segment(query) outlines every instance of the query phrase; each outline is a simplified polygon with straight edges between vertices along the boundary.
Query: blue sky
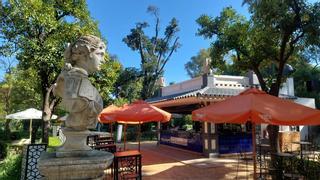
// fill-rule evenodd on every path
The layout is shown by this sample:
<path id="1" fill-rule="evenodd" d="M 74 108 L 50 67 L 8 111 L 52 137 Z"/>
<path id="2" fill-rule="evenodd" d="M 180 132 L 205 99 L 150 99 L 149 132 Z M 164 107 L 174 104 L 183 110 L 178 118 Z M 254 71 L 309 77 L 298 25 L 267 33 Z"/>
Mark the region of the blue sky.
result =
<path id="1" fill-rule="evenodd" d="M 167 84 L 170 82 L 178 82 L 189 79 L 183 65 L 189 61 L 191 57 L 197 54 L 201 48 L 208 48 L 211 41 L 195 35 L 199 26 L 197 25 L 196 20 L 200 15 L 205 14 L 212 16 L 218 16 L 224 7 L 231 6 L 236 9 L 239 14 L 248 15 L 247 8 L 242 6 L 242 0 L 124 0 L 110 1 L 112 0 L 100 1 L 88 0 L 88 6 L 92 17 L 99 22 L 99 27 L 102 34 L 108 41 L 108 52 L 117 55 L 121 63 L 126 67 L 140 67 L 140 59 L 138 53 L 131 50 L 122 40 L 127 35 L 128 35 L 137 22 L 147 21 L 150 25 L 147 35 L 153 35 L 153 30 L 154 18 L 146 12 L 148 6 L 153 5 L 159 8 L 160 13 L 161 29 L 165 29 L 171 19 L 175 17 L 179 22 L 180 31 L 178 33 L 182 47 L 175 53 L 172 56 L 165 68 L 165 80 Z"/>

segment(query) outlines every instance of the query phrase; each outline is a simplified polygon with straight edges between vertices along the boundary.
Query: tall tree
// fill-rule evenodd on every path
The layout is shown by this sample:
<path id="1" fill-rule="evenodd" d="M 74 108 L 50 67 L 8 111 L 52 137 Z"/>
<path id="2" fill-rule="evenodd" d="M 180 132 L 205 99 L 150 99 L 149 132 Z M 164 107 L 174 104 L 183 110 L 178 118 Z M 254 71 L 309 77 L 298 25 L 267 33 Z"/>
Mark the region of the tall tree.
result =
<path id="1" fill-rule="evenodd" d="M 149 26 L 147 22 L 137 23 L 135 28 L 131 29 L 131 33 L 122 40 L 134 51 L 138 51 L 140 55 L 141 61 L 141 69 L 143 77 L 141 96 L 142 99 L 146 99 L 152 96 L 156 88 L 155 84 L 158 78 L 162 76 L 164 72 L 164 68 L 166 64 L 169 60 L 172 54 L 178 49 L 180 45 L 178 41 L 179 37 L 176 35 L 179 30 L 177 20 L 173 17 L 168 26 L 165 28 L 164 35 L 161 39 L 160 34 L 160 20 L 158 8 L 152 6 L 148 6 L 147 12 L 151 14 L 155 17 L 155 21 L 154 35 L 151 37 L 149 37 L 145 34 L 144 29 Z"/>
<path id="2" fill-rule="evenodd" d="M 141 99 L 140 92 L 141 94 L 142 86 L 142 78 L 141 71 L 136 68 L 130 67 L 132 68 L 128 68 L 122 69 L 116 82 L 114 85 L 115 86 L 115 90 L 114 94 L 116 98 L 123 98 L 127 100 L 129 102 L 131 102 L 137 99 Z"/>
<path id="3" fill-rule="evenodd" d="M 272 95 L 278 96 L 280 86 L 286 77 L 283 73 L 285 65 L 292 60 L 294 54 L 298 54 L 308 47 L 320 45 L 320 3 L 309 4 L 304 0 L 273 0 L 269 1 L 251 0 L 243 1 L 249 8 L 251 15 L 249 21 L 244 17 L 239 15 L 230 7 L 224 9 L 218 17 L 213 18 L 207 15 L 202 16 L 196 20 L 200 26 L 198 34 L 207 38 L 214 38 L 211 48 L 211 57 L 213 61 L 212 65 L 217 66 L 225 63 L 224 57 L 230 54 L 234 56 L 234 64 L 241 69 L 253 70 L 256 74 L 260 83 L 262 89 Z M 273 152 L 279 151 L 278 134 L 279 126 L 271 126 L 269 131 L 271 148 Z M 263 67 L 273 67 L 274 73 L 268 75 L 268 77 L 264 77 L 262 73 Z"/>
<path id="4" fill-rule="evenodd" d="M 209 49 L 201 49 L 197 55 L 196 56 L 192 56 L 189 62 L 188 62 L 184 65 L 188 75 L 192 78 L 199 76 L 204 73 L 202 72 L 204 63 L 207 58 L 210 58 L 210 53 Z"/>
<path id="5" fill-rule="evenodd" d="M 0 4 L 0 9 L 1 37 L 7 42 L 2 46 L 14 46 L 17 50 L 16 57 L 19 62 L 19 68 L 24 69 L 33 69 L 37 72 L 38 81 L 33 82 L 38 85 L 41 92 L 43 113 L 43 142 L 48 142 L 48 133 L 49 121 L 52 113 L 52 109 L 56 106 L 56 102 L 50 94 L 51 86 L 55 81 L 63 64 L 63 54 L 66 42 L 72 42 L 78 37 L 85 34 L 90 34 L 99 35 L 97 23 L 91 19 L 85 0 L 70 0 L 66 1 L 58 0 L 48 0 L 50 1 L 35 0 L 31 1 L 27 0 L 9 0 Z"/>

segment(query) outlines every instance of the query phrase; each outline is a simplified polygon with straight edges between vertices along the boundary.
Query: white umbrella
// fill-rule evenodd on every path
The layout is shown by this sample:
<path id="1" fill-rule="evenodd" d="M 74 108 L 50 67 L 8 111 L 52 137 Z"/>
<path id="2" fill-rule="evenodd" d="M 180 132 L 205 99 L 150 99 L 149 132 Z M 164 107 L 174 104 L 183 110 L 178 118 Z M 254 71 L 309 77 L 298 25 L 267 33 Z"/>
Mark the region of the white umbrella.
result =
<path id="1" fill-rule="evenodd" d="M 30 134 L 30 138 L 31 140 L 32 126 L 32 120 L 35 119 L 41 119 L 42 117 L 42 111 L 33 108 L 29 108 L 29 109 L 12 114 L 6 116 L 6 119 L 11 119 L 26 120 L 30 119 L 30 129 L 29 127 Z M 56 119 L 57 117 L 56 115 L 52 115 L 51 119 Z"/>

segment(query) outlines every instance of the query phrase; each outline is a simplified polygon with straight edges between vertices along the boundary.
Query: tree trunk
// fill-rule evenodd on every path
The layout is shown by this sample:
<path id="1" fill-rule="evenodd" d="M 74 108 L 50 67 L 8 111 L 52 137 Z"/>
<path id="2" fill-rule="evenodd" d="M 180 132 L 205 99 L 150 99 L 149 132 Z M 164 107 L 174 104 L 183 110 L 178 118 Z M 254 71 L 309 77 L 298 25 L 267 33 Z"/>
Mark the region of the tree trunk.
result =
<path id="1" fill-rule="evenodd" d="M 55 86 L 53 83 L 47 90 L 44 96 L 43 108 L 42 123 L 42 143 L 47 143 L 48 145 L 49 140 L 49 136 L 50 122 L 53 110 L 56 105 L 56 99 L 53 99 L 50 103 L 50 95 L 52 91 Z"/>
<path id="2" fill-rule="evenodd" d="M 278 138 L 279 130 L 279 126 L 273 125 L 268 125 L 267 132 L 268 130 L 269 135 L 271 151 L 273 153 L 280 152 L 279 140 Z M 279 91 L 279 87 L 276 86 L 276 84 L 272 84 L 271 87 L 269 94 L 274 96 L 278 97 Z"/>
<path id="3" fill-rule="evenodd" d="M 50 121 L 43 121 L 42 126 L 42 143 L 44 143 L 48 144 L 49 142 L 49 133 L 50 125 Z"/>
<path id="4" fill-rule="evenodd" d="M 5 139 L 9 139 L 10 137 L 11 132 L 10 128 L 9 124 L 10 126 L 10 122 L 11 120 L 10 119 L 6 119 L 5 124 Z"/>
<path id="5" fill-rule="evenodd" d="M 268 125 L 267 128 L 267 132 L 268 130 L 270 143 L 271 152 L 279 152 L 280 150 L 278 135 L 279 133 L 279 126 L 275 125 Z"/>

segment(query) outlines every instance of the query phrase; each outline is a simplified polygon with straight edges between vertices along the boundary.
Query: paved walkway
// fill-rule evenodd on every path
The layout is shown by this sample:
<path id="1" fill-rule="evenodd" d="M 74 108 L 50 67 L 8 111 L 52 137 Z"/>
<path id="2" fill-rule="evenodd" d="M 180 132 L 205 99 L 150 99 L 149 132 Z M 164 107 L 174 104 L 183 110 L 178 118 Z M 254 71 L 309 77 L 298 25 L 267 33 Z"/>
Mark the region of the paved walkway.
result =
<path id="1" fill-rule="evenodd" d="M 229 158 L 206 158 L 200 154 L 182 150 L 168 146 L 163 145 L 157 146 L 155 142 L 141 142 L 142 163 L 143 165 L 142 172 L 144 180 L 160 180 L 164 179 L 169 180 L 169 179 L 180 180 L 191 180 L 198 179 L 196 180 L 215 179 L 252 179 L 252 174 L 253 170 L 252 165 L 252 161 L 248 162 L 240 161 L 239 162 L 237 157 Z M 129 149 L 138 149 L 137 145 L 132 143 L 128 144 Z"/>

